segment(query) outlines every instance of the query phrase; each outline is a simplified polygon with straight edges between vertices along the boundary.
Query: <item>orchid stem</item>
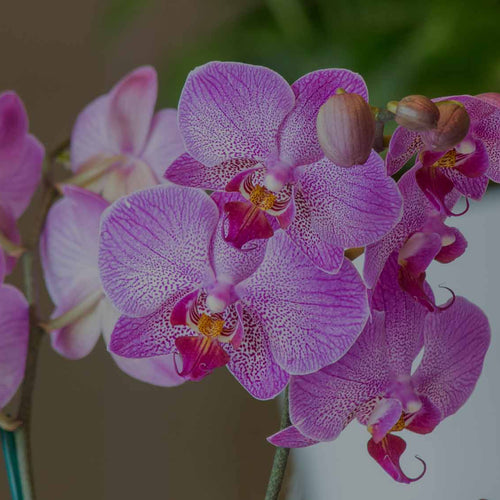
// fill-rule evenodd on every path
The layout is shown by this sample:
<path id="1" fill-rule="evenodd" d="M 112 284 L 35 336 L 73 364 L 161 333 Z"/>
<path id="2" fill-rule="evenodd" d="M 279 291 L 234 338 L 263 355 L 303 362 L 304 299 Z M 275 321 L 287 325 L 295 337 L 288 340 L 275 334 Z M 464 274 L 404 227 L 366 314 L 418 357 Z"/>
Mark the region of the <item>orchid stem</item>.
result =
<path id="1" fill-rule="evenodd" d="M 269 479 L 265 500 L 278 500 L 282 485 L 287 465 L 290 448 L 277 447 L 275 453 L 273 463 Z M 280 430 L 284 429 L 290 425 L 288 386 L 287 386 L 284 393 L 283 404 L 281 419 Z"/>
<path id="2" fill-rule="evenodd" d="M 0 430 L 2 445 L 2 447 L 11 495 L 12 500 L 22 500 L 22 492 L 18 469 L 15 439 L 13 432 L 3 430 Z"/>

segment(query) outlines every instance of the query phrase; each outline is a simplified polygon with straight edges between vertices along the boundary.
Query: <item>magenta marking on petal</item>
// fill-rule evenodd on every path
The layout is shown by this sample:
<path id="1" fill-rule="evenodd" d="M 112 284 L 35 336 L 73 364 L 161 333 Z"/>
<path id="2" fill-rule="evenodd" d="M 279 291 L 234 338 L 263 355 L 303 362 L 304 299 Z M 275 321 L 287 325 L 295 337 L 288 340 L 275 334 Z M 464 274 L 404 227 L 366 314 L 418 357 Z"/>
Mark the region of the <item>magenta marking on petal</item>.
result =
<path id="1" fill-rule="evenodd" d="M 217 341 L 205 337 L 197 336 L 185 336 L 176 339 L 175 344 L 182 358 L 182 370 L 179 371 L 179 375 L 187 378 L 193 381 L 198 381 L 211 373 L 214 369 L 224 366 L 229 362 L 230 358 Z"/>
<path id="2" fill-rule="evenodd" d="M 264 212 L 250 202 L 240 202 L 236 201 L 226 203 L 224 207 L 229 223 L 228 231 L 225 237 L 225 239 L 237 248 L 242 248 L 246 242 L 256 239 L 267 239 L 272 237 L 274 232 Z"/>
<path id="3" fill-rule="evenodd" d="M 420 396 L 422 406 L 419 411 L 405 418 L 405 428 L 413 432 L 420 434 L 426 434 L 432 432 L 441 421 L 442 417 L 440 410 L 425 396 Z"/>
<path id="4" fill-rule="evenodd" d="M 415 275 L 410 272 L 404 267 L 400 265 L 398 277 L 398 281 L 402 289 L 408 293 L 419 303 L 425 307 L 432 313 L 436 307 L 434 301 L 427 293 L 424 288 L 426 274 L 425 272 Z"/>
<path id="5" fill-rule="evenodd" d="M 175 304 L 172 310 L 170 317 L 170 321 L 171 325 L 175 326 L 180 325 L 188 325 L 188 320 L 189 312 L 195 302 L 196 302 L 199 292 L 200 291 L 196 290 L 191 292 L 185 296 Z"/>
<path id="6" fill-rule="evenodd" d="M 426 464 L 420 457 L 415 456 L 423 465 L 423 470 L 421 474 L 415 478 L 409 478 L 402 470 L 400 464 L 400 458 L 406 448 L 406 442 L 400 437 L 389 434 L 379 443 L 375 443 L 373 439 L 369 439 L 367 446 L 368 452 L 387 473 L 396 481 L 402 483 L 409 484 L 422 478 L 426 471 Z"/>
<path id="7" fill-rule="evenodd" d="M 438 211 L 443 212 L 447 215 L 454 215 L 447 206 L 445 199 L 454 189 L 454 184 L 439 168 L 433 167 L 426 167 L 424 166 L 416 171 L 415 177 L 419 186 L 430 201 Z"/>

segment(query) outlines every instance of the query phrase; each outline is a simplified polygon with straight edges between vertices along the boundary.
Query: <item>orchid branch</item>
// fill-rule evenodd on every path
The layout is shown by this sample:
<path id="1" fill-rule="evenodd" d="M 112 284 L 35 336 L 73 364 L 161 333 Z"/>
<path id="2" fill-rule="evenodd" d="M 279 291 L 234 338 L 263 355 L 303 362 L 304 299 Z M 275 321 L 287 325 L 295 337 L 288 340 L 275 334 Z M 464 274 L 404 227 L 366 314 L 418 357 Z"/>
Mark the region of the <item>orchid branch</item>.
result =
<path id="1" fill-rule="evenodd" d="M 287 465 L 290 448 L 285 448 L 277 447 L 275 453 L 266 493 L 265 500 L 277 500 L 281 489 Z M 287 385 L 284 393 L 282 413 L 281 417 L 280 430 L 284 429 L 290 425 L 289 408 L 289 390 Z"/>

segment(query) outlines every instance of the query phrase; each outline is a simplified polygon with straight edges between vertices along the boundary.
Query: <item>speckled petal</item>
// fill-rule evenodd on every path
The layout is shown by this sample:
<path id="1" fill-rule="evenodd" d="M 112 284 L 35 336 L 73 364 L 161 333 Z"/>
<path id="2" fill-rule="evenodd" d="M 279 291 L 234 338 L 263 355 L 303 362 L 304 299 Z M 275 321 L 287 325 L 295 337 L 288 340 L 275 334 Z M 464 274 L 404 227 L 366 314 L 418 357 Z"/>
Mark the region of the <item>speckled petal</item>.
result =
<path id="1" fill-rule="evenodd" d="M 17 289 L 9 285 L 1 285 L 0 291 L 0 408 L 6 405 L 16 392 L 23 378 L 27 354 L 29 331 L 29 308 L 26 299 Z"/>
<path id="2" fill-rule="evenodd" d="M 272 444 L 279 447 L 292 448 L 301 448 L 313 445 L 319 442 L 309 438 L 308 438 L 301 434 L 299 430 L 294 426 L 292 425 L 268 437 L 267 440 Z"/>
<path id="3" fill-rule="evenodd" d="M 365 288 L 356 270 L 349 261 L 345 261 L 340 271 L 334 275 L 327 274 L 316 268 L 312 263 L 293 243 L 281 229 L 268 243 L 264 260 L 258 270 L 249 278 L 240 284 L 240 295 L 257 313 L 261 318 L 264 330 L 269 337 L 271 349 L 275 359 L 282 368 L 292 374 L 302 374 L 311 373 L 339 359 L 351 346 L 359 335 L 365 324 L 369 313 Z"/>
<path id="4" fill-rule="evenodd" d="M 240 63 L 222 62 L 211 62 L 193 70 L 188 76 L 179 103 L 179 125 L 188 153 L 203 164 L 210 167 L 233 158 L 244 158 L 262 160 L 277 154 L 277 138 L 278 130 L 284 118 L 293 107 L 295 100 L 293 92 L 287 82 L 278 74 L 267 68 Z"/>
<path id="5" fill-rule="evenodd" d="M 271 352 L 269 340 L 258 315 L 251 308 L 243 307 L 241 313 L 241 319 L 244 329 L 244 336 L 240 346 L 236 349 L 229 347 L 228 351 L 232 357 L 227 367 L 235 377 L 252 396 L 260 400 L 272 399 L 284 389 L 289 379 L 289 375 L 276 363 Z"/>
<path id="6" fill-rule="evenodd" d="M 382 159 L 373 151 L 365 165 L 348 168 L 338 167 L 326 159 L 305 168 L 300 176 L 297 188 L 301 193 L 307 208 L 297 212 L 294 221 L 288 229 L 292 235 L 302 234 L 307 226 L 302 219 L 310 217 L 309 229 L 317 234 L 320 240 L 329 245 L 335 245 L 343 249 L 362 246 L 375 242 L 391 230 L 400 219 L 402 202 L 396 183 L 386 175 Z M 296 228 L 302 224 L 305 226 L 302 230 Z"/>
<path id="7" fill-rule="evenodd" d="M 157 310 L 171 294 L 181 291 L 187 292 L 199 286 L 207 276 L 209 269 L 209 245 L 218 221 L 219 213 L 216 204 L 202 191 L 172 186 L 160 186 L 136 193 L 121 199 L 106 211 L 102 219 L 99 264 L 103 287 L 114 305 L 124 314 L 131 316 L 145 316 Z"/>
<path id="8" fill-rule="evenodd" d="M 457 297 L 454 303 L 448 309 L 427 315 L 424 331 L 424 355 L 421 363 L 413 377 L 414 384 L 418 392 L 428 397 L 431 402 L 442 412 L 442 419 L 456 412 L 468 399 L 476 384 L 482 369 L 484 358 L 490 342 L 490 329 L 487 318 L 479 308 L 462 297 Z"/>
<path id="9" fill-rule="evenodd" d="M 387 175 L 393 175 L 401 169 L 413 156 L 424 148 L 424 145 L 418 132 L 412 131 L 403 127 L 398 127 L 393 134 L 390 141 L 386 159 Z"/>
<path id="10" fill-rule="evenodd" d="M 295 82 L 292 86 L 296 99 L 295 107 L 285 120 L 281 129 L 279 143 L 281 159 L 291 165 L 306 165 L 317 161 L 324 156 L 317 138 L 316 121 L 319 109 L 330 96 L 334 95 L 336 90 L 340 88 L 349 93 L 355 93 L 360 95 L 368 101 L 368 93 L 366 85 L 363 79 L 360 75 L 344 69 L 325 69 L 308 73 Z"/>
<path id="11" fill-rule="evenodd" d="M 387 362 L 387 346 L 385 341 L 383 313 L 375 312 L 372 319 L 349 352 L 337 362 L 311 375 L 292 377 L 290 385 L 290 413 L 292 422 L 306 437 L 319 441 L 334 440 L 355 416 L 358 408 L 378 395 L 383 394 L 390 382 L 389 375 L 390 371 Z"/>

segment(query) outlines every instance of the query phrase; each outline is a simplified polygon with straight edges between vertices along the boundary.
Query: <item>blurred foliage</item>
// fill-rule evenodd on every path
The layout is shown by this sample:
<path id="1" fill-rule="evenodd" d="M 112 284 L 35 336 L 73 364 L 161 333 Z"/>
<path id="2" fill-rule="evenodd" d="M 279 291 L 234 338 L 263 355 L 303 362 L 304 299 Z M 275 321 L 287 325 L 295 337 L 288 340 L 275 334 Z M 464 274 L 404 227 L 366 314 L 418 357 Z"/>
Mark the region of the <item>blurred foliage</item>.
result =
<path id="1" fill-rule="evenodd" d="M 158 68 L 163 76 L 160 97 L 162 104 L 175 106 L 187 74 L 192 68 L 211 60 L 235 60 L 268 66 L 276 70 L 291 82 L 306 72 L 323 67 L 346 67 L 362 74 L 366 80 L 370 90 L 371 102 L 383 105 L 389 100 L 413 93 L 422 93 L 431 96 L 461 93 L 474 94 L 489 91 L 500 91 L 500 30 L 498 26 L 500 3 L 496 0 L 476 0 L 472 2 L 445 0 L 336 0 L 268 0 L 261 2 L 250 11 L 206 37 L 193 38 L 191 44 L 185 45 L 175 54 L 165 54 L 164 67 Z M 127 4 L 132 0 L 113 0 Z"/>

